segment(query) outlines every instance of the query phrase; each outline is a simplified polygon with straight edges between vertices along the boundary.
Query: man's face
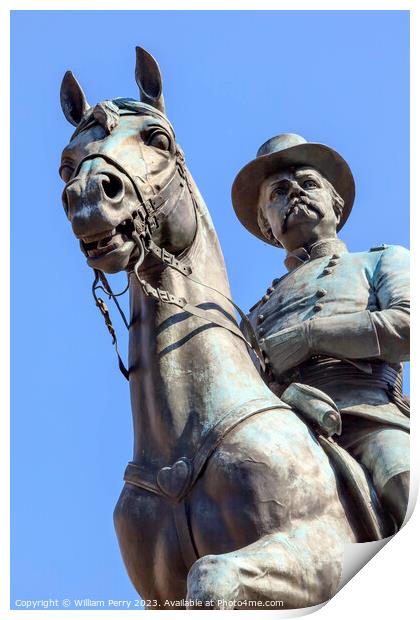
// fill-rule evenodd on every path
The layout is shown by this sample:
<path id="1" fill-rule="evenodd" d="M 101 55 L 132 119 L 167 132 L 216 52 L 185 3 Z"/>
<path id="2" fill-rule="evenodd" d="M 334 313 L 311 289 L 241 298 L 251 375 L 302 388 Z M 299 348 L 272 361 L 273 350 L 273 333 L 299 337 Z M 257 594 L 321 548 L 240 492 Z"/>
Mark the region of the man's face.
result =
<path id="1" fill-rule="evenodd" d="M 274 236 L 289 252 L 299 247 L 307 247 L 322 239 L 335 237 L 338 220 L 333 207 L 333 200 L 330 188 L 324 177 L 316 169 L 306 166 L 292 168 L 275 173 L 263 182 L 260 194 L 260 205 L 270 225 Z"/>

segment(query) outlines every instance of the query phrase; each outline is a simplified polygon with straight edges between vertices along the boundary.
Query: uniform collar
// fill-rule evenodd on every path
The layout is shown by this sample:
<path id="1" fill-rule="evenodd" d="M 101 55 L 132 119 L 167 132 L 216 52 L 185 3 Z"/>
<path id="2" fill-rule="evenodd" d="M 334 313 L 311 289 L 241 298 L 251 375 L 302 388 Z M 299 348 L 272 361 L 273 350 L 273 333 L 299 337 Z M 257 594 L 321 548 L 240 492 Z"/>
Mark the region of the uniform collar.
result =
<path id="1" fill-rule="evenodd" d="M 341 240 L 337 238 L 332 238 L 319 241 L 312 246 L 309 251 L 302 247 L 288 253 L 284 261 L 285 266 L 289 272 L 292 271 L 307 261 L 337 254 L 347 253 L 348 251 L 346 244 Z"/>

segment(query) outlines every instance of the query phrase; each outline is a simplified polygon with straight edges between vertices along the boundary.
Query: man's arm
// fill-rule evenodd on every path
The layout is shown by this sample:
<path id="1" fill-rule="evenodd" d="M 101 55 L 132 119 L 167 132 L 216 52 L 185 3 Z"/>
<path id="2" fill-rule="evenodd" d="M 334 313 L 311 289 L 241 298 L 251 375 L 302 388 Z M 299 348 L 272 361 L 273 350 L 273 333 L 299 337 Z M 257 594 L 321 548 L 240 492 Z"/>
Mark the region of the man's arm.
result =
<path id="1" fill-rule="evenodd" d="M 312 353 L 320 353 L 334 357 L 354 359 L 375 358 L 392 363 L 398 363 L 409 359 L 409 325 L 410 307 L 409 284 L 409 251 L 399 246 L 392 246 L 383 251 L 373 277 L 373 282 L 378 302 L 379 309 L 372 312 L 368 310 L 352 314 L 313 319 L 308 326 L 309 347 Z"/>
<path id="2" fill-rule="evenodd" d="M 379 358 L 392 363 L 396 363 L 409 360 L 410 350 L 410 264 L 409 251 L 399 245 L 389 248 L 383 252 L 381 260 L 375 273 L 375 286 L 380 310 L 372 313 L 372 317 L 378 337 L 380 348 Z"/>

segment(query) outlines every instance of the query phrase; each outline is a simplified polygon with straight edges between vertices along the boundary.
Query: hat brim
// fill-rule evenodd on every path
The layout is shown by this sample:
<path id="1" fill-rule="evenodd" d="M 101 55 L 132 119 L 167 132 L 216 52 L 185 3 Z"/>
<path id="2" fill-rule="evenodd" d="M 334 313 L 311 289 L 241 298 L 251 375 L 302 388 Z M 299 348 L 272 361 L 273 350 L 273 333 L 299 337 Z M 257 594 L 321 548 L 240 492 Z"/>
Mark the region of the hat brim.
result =
<path id="1" fill-rule="evenodd" d="M 337 152 L 325 145 L 317 143 L 306 143 L 296 145 L 280 151 L 258 157 L 242 168 L 235 179 L 232 188 L 232 203 L 237 216 L 241 223 L 254 235 L 269 244 L 276 245 L 263 235 L 258 225 L 257 214 L 261 183 L 268 177 L 284 168 L 308 165 L 319 171 L 333 186 L 344 201 L 343 213 L 337 228 L 338 231 L 343 227 L 351 211 L 355 196 L 355 185 L 353 176 L 347 163 Z"/>

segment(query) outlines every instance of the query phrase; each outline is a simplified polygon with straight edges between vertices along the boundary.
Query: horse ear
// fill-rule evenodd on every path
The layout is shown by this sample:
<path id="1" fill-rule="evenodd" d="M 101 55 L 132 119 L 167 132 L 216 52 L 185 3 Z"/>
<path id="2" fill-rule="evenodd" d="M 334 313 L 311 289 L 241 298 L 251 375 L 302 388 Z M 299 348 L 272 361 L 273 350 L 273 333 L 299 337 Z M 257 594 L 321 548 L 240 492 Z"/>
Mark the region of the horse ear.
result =
<path id="1" fill-rule="evenodd" d="M 165 113 L 164 99 L 162 93 L 162 80 L 159 66 L 155 59 L 147 51 L 140 47 L 136 47 L 136 61 L 135 78 L 140 91 L 140 101 L 151 105 L 159 110 L 163 113 Z"/>
<path id="2" fill-rule="evenodd" d="M 63 78 L 60 91 L 60 100 L 62 109 L 65 116 L 68 121 L 76 127 L 90 107 L 87 101 L 84 93 L 81 87 L 71 71 L 67 71 Z"/>

